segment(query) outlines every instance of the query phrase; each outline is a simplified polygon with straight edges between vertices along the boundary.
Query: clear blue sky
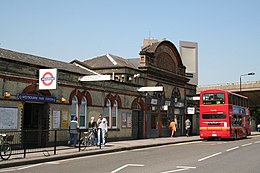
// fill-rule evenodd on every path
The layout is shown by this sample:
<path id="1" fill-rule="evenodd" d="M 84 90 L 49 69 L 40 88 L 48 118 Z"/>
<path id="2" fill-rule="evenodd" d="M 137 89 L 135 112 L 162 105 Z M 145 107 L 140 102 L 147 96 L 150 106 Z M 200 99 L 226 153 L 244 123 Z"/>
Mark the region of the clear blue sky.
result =
<path id="1" fill-rule="evenodd" d="M 199 47 L 199 85 L 217 84 L 239 82 L 240 75 L 250 72 L 255 72 L 255 76 L 242 76 L 243 82 L 260 80 L 260 0 L 155 0 L 41 0 L 26 0 L 22 1 L 18 0 L 1 0 L 0 15 L 0 47 L 3 48 L 45 57 L 62 61 L 69 62 L 75 59 L 82 60 L 107 53 L 109 53 L 127 58 L 135 58 L 139 57 L 140 46 L 142 45 L 143 39 L 151 38 L 160 40 L 164 38 L 174 43 L 179 49 L 179 41 L 188 41 L 197 42 Z"/>

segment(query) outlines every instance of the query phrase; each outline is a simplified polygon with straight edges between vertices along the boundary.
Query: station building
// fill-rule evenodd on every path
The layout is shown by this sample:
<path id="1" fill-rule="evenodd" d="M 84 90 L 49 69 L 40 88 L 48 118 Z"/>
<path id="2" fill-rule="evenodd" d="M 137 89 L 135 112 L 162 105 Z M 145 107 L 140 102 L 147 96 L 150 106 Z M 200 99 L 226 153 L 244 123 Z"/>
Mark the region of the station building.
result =
<path id="1" fill-rule="evenodd" d="M 196 94 L 196 84 L 189 83 L 190 80 L 186 73 L 186 69 L 181 56 L 174 44 L 166 40 L 145 40 L 138 57 L 139 58 L 127 59 L 111 54 L 106 54 L 82 61 L 77 60 L 73 60 L 69 63 L 54 60 L 46 58 L 4 49 L 0 49 L 0 89 L 1 93 L 0 100 L 0 131 L 20 131 L 27 130 L 38 131 L 30 134 L 20 136 L 21 140 L 25 141 L 29 140 L 36 145 L 50 142 L 54 138 L 50 135 L 49 130 L 63 130 L 67 132 L 61 137 L 68 141 L 68 136 L 67 131 L 69 122 L 74 116 L 78 117 L 80 128 L 84 130 L 88 128 L 88 122 L 93 115 L 97 119 L 100 112 L 107 118 L 109 126 L 108 136 L 110 140 L 117 139 L 129 139 L 150 138 L 166 136 L 170 136 L 169 127 L 169 121 L 174 118 L 177 122 L 177 136 L 185 135 L 184 122 L 187 117 L 191 118 L 193 125 L 193 134 L 198 133 L 196 123 L 198 118 L 195 111 L 188 115 L 187 111 L 187 107 L 194 107 L 193 103 L 187 99 Z M 57 75 L 51 77 L 56 78 L 57 85 L 56 89 L 39 89 L 40 71 L 43 69 L 57 69 Z"/>

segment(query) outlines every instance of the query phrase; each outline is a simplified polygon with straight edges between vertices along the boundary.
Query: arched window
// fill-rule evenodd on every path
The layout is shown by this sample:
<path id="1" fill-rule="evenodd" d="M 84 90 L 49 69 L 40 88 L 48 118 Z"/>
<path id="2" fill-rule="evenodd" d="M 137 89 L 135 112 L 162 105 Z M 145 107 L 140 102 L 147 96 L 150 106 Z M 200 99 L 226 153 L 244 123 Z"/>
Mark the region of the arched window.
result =
<path id="1" fill-rule="evenodd" d="M 80 124 L 80 128 L 86 128 L 87 126 L 87 101 L 86 97 L 83 97 L 81 102 L 80 109 L 80 118 L 79 120 Z"/>
<path id="2" fill-rule="evenodd" d="M 74 96 L 72 100 L 71 111 L 71 115 L 70 113 L 71 117 L 71 119 L 72 121 L 75 116 L 78 116 L 78 100 L 76 96 Z"/>
<path id="3" fill-rule="evenodd" d="M 111 120 L 110 122 L 111 112 L 111 102 L 108 98 L 106 105 L 106 109 L 104 117 L 107 119 L 108 123 L 108 127 L 111 128 L 111 122 L 110 124 Z"/>
<path id="4" fill-rule="evenodd" d="M 118 110 L 118 104 L 116 100 L 115 99 L 114 104 L 112 108 L 112 119 L 111 117 L 112 121 L 111 120 L 112 123 L 112 128 L 117 128 L 117 124 Z"/>

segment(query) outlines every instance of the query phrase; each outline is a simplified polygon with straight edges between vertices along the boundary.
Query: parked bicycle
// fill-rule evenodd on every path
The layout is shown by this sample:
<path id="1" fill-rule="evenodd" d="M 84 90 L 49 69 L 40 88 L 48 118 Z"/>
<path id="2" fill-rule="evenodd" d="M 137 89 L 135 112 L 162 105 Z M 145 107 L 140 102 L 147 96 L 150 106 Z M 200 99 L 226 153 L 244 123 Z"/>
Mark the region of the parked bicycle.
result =
<path id="1" fill-rule="evenodd" d="M 13 136 L 12 135 L 0 134 L 0 155 L 3 160 L 8 160 L 10 158 L 12 151 L 11 145 L 7 142 L 13 139 Z"/>
<path id="2" fill-rule="evenodd" d="M 95 137 L 96 139 L 95 135 L 96 129 L 90 128 L 88 132 L 84 132 L 84 136 L 80 139 L 80 145 L 83 151 L 84 149 L 85 151 L 86 147 L 96 145 L 95 142 Z"/>

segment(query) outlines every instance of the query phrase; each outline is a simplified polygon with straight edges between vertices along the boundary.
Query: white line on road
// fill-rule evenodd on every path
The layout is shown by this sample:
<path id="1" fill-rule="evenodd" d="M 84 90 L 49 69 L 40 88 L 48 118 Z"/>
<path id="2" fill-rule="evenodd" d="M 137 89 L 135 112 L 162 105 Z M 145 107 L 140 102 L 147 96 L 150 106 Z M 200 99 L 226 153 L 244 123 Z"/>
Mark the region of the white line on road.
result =
<path id="1" fill-rule="evenodd" d="M 130 166 L 135 167 L 141 167 L 145 165 L 137 164 L 127 164 L 125 165 L 124 165 L 113 171 L 110 173 L 114 173 L 118 172 L 123 169 Z"/>
<path id="2" fill-rule="evenodd" d="M 234 147 L 226 150 L 227 152 L 230 151 L 240 148 L 238 146 L 236 147 Z"/>
<path id="3" fill-rule="evenodd" d="M 248 146 L 253 144 L 251 143 L 246 144 L 242 145 L 242 147 Z"/>
<path id="4" fill-rule="evenodd" d="M 175 146 L 182 145 L 186 145 L 190 144 L 201 143 L 203 141 L 194 141 L 192 142 L 188 142 L 182 143 L 172 144 L 173 145 L 177 145 Z"/>
<path id="5" fill-rule="evenodd" d="M 256 143 L 254 144 L 260 143 L 260 141 L 257 141 L 253 143 Z"/>
<path id="6" fill-rule="evenodd" d="M 202 158 L 198 160 L 199 162 L 210 158 L 218 155 L 222 153 L 223 152 L 218 152 L 220 153 L 216 153 L 206 157 Z"/>
<path id="7" fill-rule="evenodd" d="M 188 142 L 182 143 L 172 144 L 166 145 L 156 146 L 144 148 L 134 149 L 131 151 L 137 151 L 150 150 L 156 148 L 165 148 L 173 145 L 174 146 L 185 145 L 199 143 L 203 142 L 201 141 L 194 141 L 192 142 Z"/>
<path id="8" fill-rule="evenodd" d="M 168 171 L 162 172 L 160 173 L 169 173 L 182 171 L 190 169 L 196 169 L 196 167 L 180 166 L 176 166 L 176 168 L 180 168 L 178 169 Z"/>
<path id="9" fill-rule="evenodd" d="M 1 172 L 6 172 L 15 171 L 22 170 L 35 167 L 42 165 L 53 164 L 59 164 L 59 161 L 54 161 L 56 162 L 48 162 L 44 163 L 34 164 L 26 166 L 22 166 L 14 168 L 8 168 L 1 170 L 0 171 Z"/>

